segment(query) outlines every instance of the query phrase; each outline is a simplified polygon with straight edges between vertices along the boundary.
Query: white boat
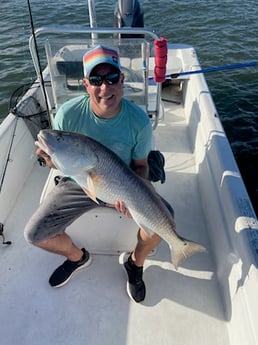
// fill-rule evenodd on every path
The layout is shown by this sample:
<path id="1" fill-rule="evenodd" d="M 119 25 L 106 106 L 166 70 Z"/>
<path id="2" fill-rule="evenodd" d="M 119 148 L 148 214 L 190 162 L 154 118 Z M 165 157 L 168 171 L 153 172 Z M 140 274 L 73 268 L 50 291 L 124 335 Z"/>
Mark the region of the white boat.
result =
<path id="1" fill-rule="evenodd" d="M 19 102 L 14 112 L 7 116 L 0 126 L 0 233 L 1 278 L 0 293 L 0 332 L 2 345 L 24 344 L 43 345 L 49 344 L 76 345 L 122 344 L 189 345 L 258 345 L 258 223 L 204 76 L 200 73 L 168 78 L 162 83 L 155 83 L 150 77 L 154 76 L 154 60 L 153 41 L 160 38 L 154 31 L 143 28 L 129 27 L 116 28 L 53 26 L 37 29 L 30 40 L 30 47 L 38 78 Z M 198 242 L 207 247 L 207 253 L 198 254 L 188 259 L 176 271 L 171 262 L 169 248 L 163 241 L 147 260 L 144 269 L 144 278 L 147 288 L 146 300 L 138 305 L 130 300 L 126 292 L 126 277 L 119 262 L 119 253 L 134 249 L 137 227 L 132 220 L 111 209 L 96 209 L 84 215 L 69 227 L 68 231 L 78 245 L 84 246 L 93 254 L 93 264 L 60 289 L 52 289 L 48 283 L 49 276 L 62 261 L 59 256 L 47 253 L 28 244 L 23 237 L 23 230 L 29 218 L 54 184 L 54 175 L 58 173 L 40 165 L 35 154 L 35 138 L 39 129 L 46 127 L 53 118 L 58 107 L 66 100 L 85 92 L 81 86 L 81 59 L 86 50 L 100 41 L 119 50 L 123 69 L 126 76 L 124 96 L 143 107 L 149 114 L 154 127 L 155 145 L 165 156 L 166 183 L 154 183 L 158 192 L 172 204 L 176 214 L 177 229 L 180 235 Z M 201 69 L 196 52 L 192 46 L 169 43 L 166 75 L 186 71 L 197 71 Z M 41 74 L 35 41 L 46 47 L 47 67 Z M 138 34 L 137 38 L 123 38 L 128 35 Z M 45 114 L 48 107 L 50 115 Z"/>

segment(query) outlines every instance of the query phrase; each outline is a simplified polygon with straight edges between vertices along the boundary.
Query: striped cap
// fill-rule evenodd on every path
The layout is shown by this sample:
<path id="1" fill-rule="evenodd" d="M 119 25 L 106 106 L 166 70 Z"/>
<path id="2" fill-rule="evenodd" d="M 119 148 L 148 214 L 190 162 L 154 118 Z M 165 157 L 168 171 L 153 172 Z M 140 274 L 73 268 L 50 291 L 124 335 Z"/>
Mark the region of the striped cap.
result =
<path id="1" fill-rule="evenodd" d="M 107 47 L 100 45 L 99 45 L 87 52 L 83 57 L 83 61 L 84 77 L 88 77 L 93 69 L 98 65 L 103 63 L 107 63 L 112 65 L 118 69 L 118 70 L 122 70 L 121 69 L 119 58 L 117 51 Z"/>

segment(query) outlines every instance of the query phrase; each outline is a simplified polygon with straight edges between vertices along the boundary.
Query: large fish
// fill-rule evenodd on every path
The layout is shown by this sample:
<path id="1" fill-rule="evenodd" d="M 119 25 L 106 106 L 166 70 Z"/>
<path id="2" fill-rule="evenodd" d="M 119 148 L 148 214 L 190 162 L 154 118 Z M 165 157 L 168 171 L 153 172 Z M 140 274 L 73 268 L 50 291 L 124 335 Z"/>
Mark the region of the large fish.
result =
<path id="1" fill-rule="evenodd" d="M 55 166 L 65 174 L 71 176 L 94 201 L 101 200 L 109 204 L 113 204 L 117 201 L 123 201 L 135 222 L 141 227 L 149 233 L 156 233 L 168 243 L 171 251 L 172 262 L 176 269 L 180 262 L 185 259 L 198 252 L 203 252 L 207 250 L 200 244 L 184 239 L 176 233 L 174 220 L 170 213 L 154 189 L 144 180 L 136 175 L 115 153 L 98 142 L 88 137 L 81 134 L 61 131 L 49 130 L 41 130 L 38 135 L 38 140 L 35 144 L 48 154 Z"/>

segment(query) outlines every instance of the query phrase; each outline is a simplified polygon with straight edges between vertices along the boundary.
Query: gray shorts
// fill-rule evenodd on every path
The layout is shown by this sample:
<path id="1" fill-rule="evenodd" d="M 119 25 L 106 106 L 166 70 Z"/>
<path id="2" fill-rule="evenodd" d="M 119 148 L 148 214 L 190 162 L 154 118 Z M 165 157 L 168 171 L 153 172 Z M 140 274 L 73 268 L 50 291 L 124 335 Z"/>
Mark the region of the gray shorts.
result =
<path id="1" fill-rule="evenodd" d="M 59 182 L 47 196 L 40 205 L 39 207 L 30 219 L 25 228 L 24 235 L 26 240 L 30 243 L 36 243 L 64 233 L 66 228 L 85 212 L 97 207 L 107 207 L 105 203 L 99 200 L 99 204 L 96 203 L 86 195 L 79 185 L 66 177 L 63 177 Z M 173 216 L 174 216 L 174 212 L 171 206 L 163 199 L 162 199 Z"/>

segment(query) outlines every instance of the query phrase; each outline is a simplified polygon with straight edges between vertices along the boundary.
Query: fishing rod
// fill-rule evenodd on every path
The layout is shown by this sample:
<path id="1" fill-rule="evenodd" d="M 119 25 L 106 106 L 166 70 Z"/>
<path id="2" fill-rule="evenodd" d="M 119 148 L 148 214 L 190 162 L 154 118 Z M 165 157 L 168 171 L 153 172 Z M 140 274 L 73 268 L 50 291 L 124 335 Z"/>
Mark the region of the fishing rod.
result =
<path id="1" fill-rule="evenodd" d="M 47 99 L 47 95 L 45 85 L 42 69 L 40 60 L 39 55 L 38 47 L 36 38 L 34 26 L 32 13 L 31 9 L 30 0 L 27 0 L 27 5 L 29 14 L 30 24 L 31 29 L 34 42 L 34 43 L 38 65 L 39 67 L 39 73 L 38 78 L 39 76 L 40 84 L 42 89 L 44 100 L 45 100 L 46 110 L 48 116 L 48 120 L 50 127 L 51 125 L 50 112 L 48 103 Z"/>
<path id="2" fill-rule="evenodd" d="M 175 79 L 181 76 L 185 76 L 195 74 L 207 73 L 233 69 L 249 67 L 254 66 L 256 66 L 256 62 L 254 61 L 250 61 L 252 62 L 240 63 L 222 66 L 214 67 L 203 69 L 198 70 L 181 72 L 167 75 L 164 77 L 167 78 Z M 154 79 L 154 77 L 150 77 L 147 79 L 152 80 Z"/>

